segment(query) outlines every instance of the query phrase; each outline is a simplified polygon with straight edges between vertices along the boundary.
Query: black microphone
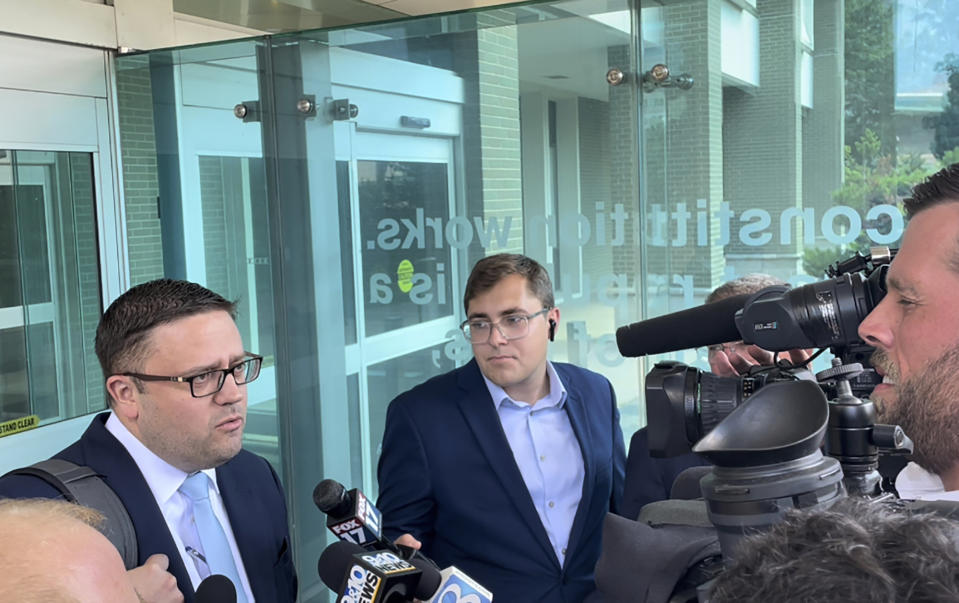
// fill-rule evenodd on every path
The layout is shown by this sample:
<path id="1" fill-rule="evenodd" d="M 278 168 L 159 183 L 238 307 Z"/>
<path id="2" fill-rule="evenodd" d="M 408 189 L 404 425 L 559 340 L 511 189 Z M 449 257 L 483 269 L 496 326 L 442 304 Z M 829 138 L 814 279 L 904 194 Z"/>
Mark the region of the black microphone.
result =
<path id="1" fill-rule="evenodd" d="M 341 603 L 398 603 L 410 601 L 419 597 L 416 592 L 422 571 L 392 552 L 387 550 L 369 551 L 352 542 L 341 540 L 331 544 L 322 552 L 317 565 L 319 576 L 326 586 L 338 594 L 337 601 Z"/>
<path id="2" fill-rule="evenodd" d="M 236 603 L 237 599 L 236 588 L 230 579 L 223 575 L 217 574 L 212 574 L 201 581 L 196 590 L 194 601 L 197 603 Z"/>
<path id="3" fill-rule="evenodd" d="M 328 516 L 327 526 L 341 541 L 351 543 L 369 550 L 385 549 L 397 555 L 423 572 L 416 588 L 416 598 L 424 600 L 430 597 L 438 588 L 441 578 L 438 566 L 430 559 L 415 549 L 391 542 L 381 535 L 381 512 L 357 489 L 347 490 L 343 485 L 333 479 L 324 479 L 314 489 L 313 497 L 315 505 Z"/>
<path id="4" fill-rule="evenodd" d="M 415 598 L 428 603 L 450 600 L 442 597 L 447 594 L 459 593 L 463 596 L 452 600 L 463 600 L 472 603 L 486 603 L 492 599 L 492 594 L 461 571 L 452 566 L 441 571 L 436 563 L 416 549 L 391 542 L 381 535 L 381 512 L 357 489 L 347 490 L 342 484 L 331 479 L 324 479 L 316 487 L 313 494 L 314 502 L 320 510 L 328 515 L 327 527 L 343 542 L 373 552 L 390 552 L 413 566 L 421 572 L 414 589 Z M 327 579 L 323 578 L 329 587 Z"/>
<path id="5" fill-rule="evenodd" d="M 633 357 L 664 353 L 739 340 L 742 339 L 734 318 L 737 311 L 741 309 L 752 294 L 740 294 L 707 304 L 681 311 L 634 323 L 617 329 L 616 336 L 617 344 L 622 357 Z"/>
<path id="6" fill-rule="evenodd" d="M 382 536 L 381 512 L 357 489 L 347 490 L 343 485 L 333 479 L 323 479 L 314 489 L 313 500 L 317 507 L 327 515 L 327 527 L 337 538 L 363 546 L 371 546 L 382 545 L 386 548 L 392 548 L 392 544 L 385 541 Z"/>

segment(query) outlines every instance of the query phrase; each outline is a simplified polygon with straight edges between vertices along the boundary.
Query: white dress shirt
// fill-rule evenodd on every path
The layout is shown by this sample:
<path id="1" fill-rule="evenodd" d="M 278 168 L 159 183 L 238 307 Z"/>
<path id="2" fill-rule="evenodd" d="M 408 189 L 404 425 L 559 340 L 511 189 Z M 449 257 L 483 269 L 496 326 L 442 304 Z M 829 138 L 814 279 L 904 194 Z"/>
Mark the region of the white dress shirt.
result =
<path id="1" fill-rule="evenodd" d="M 942 482 L 938 475 L 929 472 L 914 462 L 909 462 L 896 477 L 895 485 L 900 497 L 904 499 L 917 500 L 936 500 L 959 501 L 959 490 L 946 491 Z"/>
<path id="2" fill-rule="evenodd" d="M 564 566 L 571 529 L 582 497 L 585 470 L 582 451 L 565 408 L 567 392 L 551 363 L 546 364 L 550 388 L 548 393 L 533 405 L 512 400 L 503 389 L 483 376 L 495 406 L 513 455 L 560 565 Z"/>
<path id="3" fill-rule="evenodd" d="M 189 575 L 194 589 L 200 584 L 201 578 L 196 566 L 196 561 L 186 550 L 183 535 L 195 534 L 190 515 L 190 500 L 179 489 L 188 474 L 164 461 L 150 450 L 125 427 L 112 411 L 106 423 L 106 428 L 127 450 L 135 462 L 148 485 L 159 507 Z M 254 599 L 240 554 L 238 550 L 230 521 L 223 504 L 216 479 L 215 468 L 202 471 L 209 476 L 213 486 L 210 492 L 210 500 L 213 512 L 224 528 L 248 602 L 253 603 Z"/>

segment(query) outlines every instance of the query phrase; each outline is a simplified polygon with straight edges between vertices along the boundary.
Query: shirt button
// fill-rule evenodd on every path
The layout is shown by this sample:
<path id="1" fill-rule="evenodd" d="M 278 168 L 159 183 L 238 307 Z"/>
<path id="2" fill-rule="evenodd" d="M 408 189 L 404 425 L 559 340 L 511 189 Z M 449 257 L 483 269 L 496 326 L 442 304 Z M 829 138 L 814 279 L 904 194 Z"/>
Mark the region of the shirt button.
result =
<path id="1" fill-rule="evenodd" d="M 540 461 L 545 461 L 545 455 L 541 455 L 539 458 Z"/>
<path id="2" fill-rule="evenodd" d="M 561 551 L 564 556 L 566 555 L 567 549 L 565 548 L 563 548 L 562 551 Z"/>
<path id="3" fill-rule="evenodd" d="M 555 503 L 552 501 L 549 501 L 548 505 L 551 509 L 552 508 L 555 506 Z"/>

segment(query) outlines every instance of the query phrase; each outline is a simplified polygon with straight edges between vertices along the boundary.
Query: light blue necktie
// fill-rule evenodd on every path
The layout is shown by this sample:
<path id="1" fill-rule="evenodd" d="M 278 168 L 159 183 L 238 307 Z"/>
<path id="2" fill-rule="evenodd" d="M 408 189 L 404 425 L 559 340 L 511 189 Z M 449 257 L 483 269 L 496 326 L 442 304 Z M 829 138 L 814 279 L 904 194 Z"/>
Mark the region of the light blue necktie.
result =
<path id="1" fill-rule="evenodd" d="M 213 511 L 209 497 L 209 478 L 205 473 L 197 472 L 187 477 L 179 489 L 192 501 L 194 521 L 206 564 L 212 574 L 222 574 L 232 581 L 236 589 L 238 603 L 246 603 L 246 598 L 230 546 L 222 526 Z"/>

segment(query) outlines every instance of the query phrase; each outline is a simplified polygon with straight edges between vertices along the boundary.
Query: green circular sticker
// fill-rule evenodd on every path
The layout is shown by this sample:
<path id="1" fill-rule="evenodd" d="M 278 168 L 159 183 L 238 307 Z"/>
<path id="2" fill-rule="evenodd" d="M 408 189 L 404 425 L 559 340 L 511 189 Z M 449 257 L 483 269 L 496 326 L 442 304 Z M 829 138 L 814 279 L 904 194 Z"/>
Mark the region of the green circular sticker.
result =
<path id="1" fill-rule="evenodd" d="M 397 283 L 400 290 L 404 293 L 409 293 L 413 286 L 412 279 L 414 271 L 412 263 L 408 260 L 404 259 L 398 266 L 397 271 L 397 275 L 398 279 Z"/>

